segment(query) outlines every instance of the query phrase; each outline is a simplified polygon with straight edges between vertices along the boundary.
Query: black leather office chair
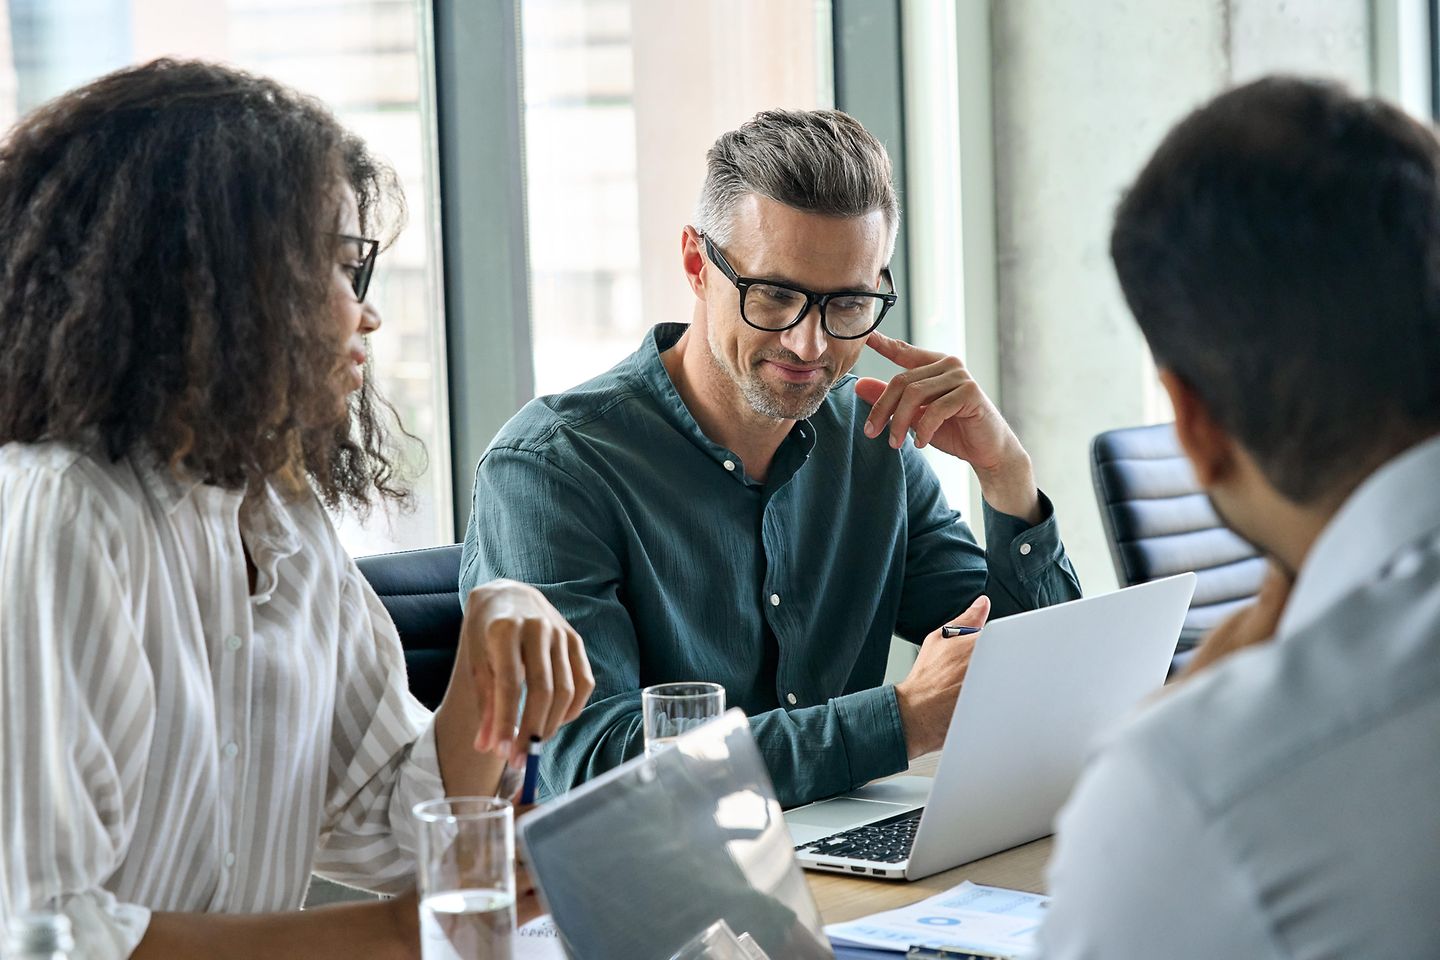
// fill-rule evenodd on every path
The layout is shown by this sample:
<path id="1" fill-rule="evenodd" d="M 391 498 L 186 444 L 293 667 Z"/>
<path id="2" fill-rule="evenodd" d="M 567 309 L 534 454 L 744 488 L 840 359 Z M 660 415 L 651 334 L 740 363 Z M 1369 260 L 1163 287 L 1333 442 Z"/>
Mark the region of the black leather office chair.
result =
<path id="1" fill-rule="evenodd" d="M 1224 526 L 1198 485 L 1170 424 L 1109 430 L 1096 436 L 1091 447 L 1092 477 L 1108 542 L 1118 578 L 1125 587 L 1187 571 L 1195 571 L 1199 578 L 1177 649 L 1180 654 L 1190 649 L 1206 631 L 1251 599 L 1259 589 L 1266 567 L 1252 547 Z"/>
<path id="2" fill-rule="evenodd" d="M 438 707 L 447 687 L 452 670 L 463 614 L 458 592 L 458 579 L 462 545 L 455 545 L 375 555 L 358 559 L 357 563 L 395 622 L 404 649 L 410 689 L 420 701 L 432 710 Z"/>

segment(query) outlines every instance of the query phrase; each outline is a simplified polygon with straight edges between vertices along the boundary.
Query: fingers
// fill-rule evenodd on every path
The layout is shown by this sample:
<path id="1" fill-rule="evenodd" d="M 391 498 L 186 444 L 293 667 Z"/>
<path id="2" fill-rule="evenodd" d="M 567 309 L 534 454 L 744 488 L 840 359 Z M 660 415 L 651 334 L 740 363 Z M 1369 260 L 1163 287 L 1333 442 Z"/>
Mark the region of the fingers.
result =
<path id="1" fill-rule="evenodd" d="M 922 373 L 934 373 L 922 379 L 914 379 L 904 383 L 893 396 L 893 400 L 884 396 L 874 409 L 882 409 L 881 404 L 888 405 L 890 445 L 898 450 L 903 444 L 907 433 L 931 404 L 938 401 L 955 389 L 963 385 L 964 381 L 953 376 L 953 371 L 938 370 L 939 364 L 914 370 L 913 375 L 918 376 Z M 875 426 L 877 434 L 883 425 L 883 421 Z M 872 410 L 871 419 L 876 415 Z"/>
<path id="2" fill-rule="evenodd" d="M 472 666 L 472 681 L 477 691 L 490 691 L 489 695 L 482 695 L 479 700 L 480 720 L 474 743 L 474 749 L 480 752 L 488 752 L 494 748 L 496 741 L 495 697 L 492 695 L 495 688 L 494 676 L 487 662 Z"/>
<path id="3" fill-rule="evenodd" d="M 952 625 L 983 627 L 987 621 L 992 605 L 989 597 L 981 594 L 962 614 L 950 621 Z"/>
<path id="4" fill-rule="evenodd" d="M 975 600 L 964 612 L 952 618 L 945 624 L 935 630 L 926 638 L 926 642 L 935 639 L 947 644 L 954 644 L 963 639 L 966 644 L 973 643 L 974 634 L 968 631 L 962 636 L 945 637 L 943 630 L 947 627 L 964 627 L 978 629 L 983 628 L 991 611 L 991 602 L 988 596 L 982 595 Z"/>
<path id="5" fill-rule="evenodd" d="M 486 633 L 490 623 L 483 614 L 485 595 L 483 589 L 477 588 L 467 597 L 465 615 L 461 626 L 460 644 L 468 659 L 471 683 L 475 692 L 479 709 L 479 722 L 474 743 L 476 751 L 486 752 L 494 750 L 497 744 L 499 732 L 496 721 L 497 677 L 485 649 Z"/>
<path id="6" fill-rule="evenodd" d="M 1287 603 L 1293 582 L 1289 574 L 1272 560 L 1267 563 L 1267 571 L 1257 595 L 1257 607 L 1272 625 L 1278 623 L 1279 617 Z"/>
<path id="7" fill-rule="evenodd" d="M 577 632 L 572 629 L 568 631 L 568 652 L 575 689 L 575 694 L 570 708 L 561 722 L 569 722 L 577 718 L 595 689 L 595 679 L 585 651 L 583 640 Z"/>
<path id="8" fill-rule="evenodd" d="M 564 721 L 571 708 L 575 693 L 574 681 L 568 653 L 568 637 L 562 635 L 551 644 L 549 649 L 552 692 L 550 706 L 543 728 L 537 732 L 544 739 L 549 739 Z"/>
<path id="9" fill-rule="evenodd" d="M 966 381 L 956 389 L 936 399 L 921 410 L 912 427 L 917 448 L 923 448 L 931 442 L 938 430 L 954 417 L 964 415 L 967 410 L 977 409 L 983 398 L 975 381 L 967 376 Z"/>
<path id="10" fill-rule="evenodd" d="M 525 672 L 520 643 L 516 641 L 516 625 L 513 621 L 495 620 L 487 627 L 484 644 L 486 657 L 494 673 L 493 696 L 492 736 L 489 749 L 504 757 L 512 757 L 515 749 L 514 722 L 518 712 Z"/>
<path id="11" fill-rule="evenodd" d="M 594 689 L 595 681 L 580 636 L 535 588 L 508 581 L 497 581 L 474 590 L 468 600 L 462 639 L 471 667 L 471 679 L 479 706 L 475 749 L 501 754 L 513 763 L 522 762 L 531 736 L 549 739 L 562 724 L 577 717 Z M 516 723 L 523 695 L 524 708 Z"/>
<path id="12" fill-rule="evenodd" d="M 1253 645 L 1265 643 L 1274 636 L 1288 599 L 1291 582 L 1289 576 L 1272 561 L 1254 602 L 1230 615 L 1203 637 L 1182 673 L 1187 678 L 1201 672 L 1237 651 Z"/>
<path id="13" fill-rule="evenodd" d="M 879 380 L 874 378 L 865 377 L 859 379 L 854 385 L 854 389 L 858 397 L 867 404 L 873 405 L 882 395 L 886 387 L 886 381 Z"/>
<path id="14" fill-rule="evenodd" d="M 900 366 L 910 369 L 937 361 L 945 357 L 942 353 L 924 350 L 899 339 L 888 337 L 874 330 L 867 338 L 867 345 L 886 358 Z"/>
<path id="15" fill-rule="evenodd" d="M 877 437 L 888 423 L 890 434 L 890 445 L 898 449 L 903 443 L 907 431 L 914 427 L 931 406 L 940 406 L 926 423 L 928 433 L 926 443 L 944 422 L 975 403 L 974 392 L 979 392 L 968 372 L 957 358 L 942 355 L 939 359 L 927 365 L 904 371 L 893 377 L 873 404 L 863 430 L 868 437 Z"/>
<path id="16" fill-rule="evenodd" d="M 532 736 L 543 736 L 554 695 L 554 682 L 551 652 L 552 641 L 550 624 L 537 620 L 527 620 L 522 626 L 519 647 L 524 669 L 523 681 L 525 686 L 524 709 L 518 725 L 517 735 L 509 758 L 513 761 L 523 757 Z"/>

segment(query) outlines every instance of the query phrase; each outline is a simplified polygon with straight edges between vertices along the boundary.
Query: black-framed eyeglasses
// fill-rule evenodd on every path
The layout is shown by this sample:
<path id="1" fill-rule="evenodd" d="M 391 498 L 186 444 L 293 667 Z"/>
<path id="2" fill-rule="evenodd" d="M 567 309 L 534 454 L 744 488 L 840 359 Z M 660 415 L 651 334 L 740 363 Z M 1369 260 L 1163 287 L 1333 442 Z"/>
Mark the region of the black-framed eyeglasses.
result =
<path id="1" fill-rule="evenodd" d="M 339 233 L 338 238 L 344 244 L 355 243 L 359 248 L 358 264 L 346 263 L 345 268 L 350 274 L 352 289 L 357 301 L 363 303 L 372 277 L 379 246 L 378 240 Z"/>
<path id="2" fill-rule="evenodd" d="M 888 267 L 881 276 L 891 291 L 844 291 L 818 293 L 780 282 L 739 276 L 707 235 L 701 234 L 707 256 L 735 286 L 740 293 L 740 316 L 749 326 L 771 332 L 784 331 L 800 323 L 812 306 L 818 306 L 822 328 L 831 338 L 847 340 L 862 338 L 877 328 L 885 315 L 898 299 Z"/>

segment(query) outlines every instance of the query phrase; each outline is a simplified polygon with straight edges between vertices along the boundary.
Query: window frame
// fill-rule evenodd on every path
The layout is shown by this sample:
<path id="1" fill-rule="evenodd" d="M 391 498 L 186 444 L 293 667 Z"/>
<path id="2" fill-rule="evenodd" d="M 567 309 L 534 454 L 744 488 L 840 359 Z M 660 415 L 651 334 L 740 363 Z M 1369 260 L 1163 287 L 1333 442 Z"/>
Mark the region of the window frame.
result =
<path id="1" fill-rule="evenodd" d="M 442 263 L 455 537 L 461 540 L 470 516 L 474 470 L 490 441 L 507 420 L 535 395 L 527 223 L 519 0 L 480 4 L 463 0 L 432 0 Z M 897 190 L 905 197 L 905 141 L 900 0 L 831 0 L 833 85 L 836 107 L 856 117 L 885 144 L 893 162 Z M 907 243 L 902 228 L 890 266 L 899 301 L 886 317 L 886 332 L 909 339 L 912 327 L 906 303 Z M 856 371 L 881 370 L 884 360 L 867 356 Z"/>

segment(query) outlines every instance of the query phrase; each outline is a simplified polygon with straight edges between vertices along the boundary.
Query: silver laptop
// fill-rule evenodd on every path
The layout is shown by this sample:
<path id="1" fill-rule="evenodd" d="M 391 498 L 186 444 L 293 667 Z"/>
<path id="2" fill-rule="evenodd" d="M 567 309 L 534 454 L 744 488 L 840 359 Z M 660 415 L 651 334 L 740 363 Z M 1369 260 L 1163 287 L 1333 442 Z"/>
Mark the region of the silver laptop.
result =
<path id="1" fill-rule="evenodd" d="M 542 895 L 569 954 L 591 960 L 667 960 L 683 950 L 691 957 L 696 938 L 723 920 L 730 934 L 776 960 L 822 960 L 833 957 L 807 884 L 795 862 L 782 811 L 744 713 L 733 709 L 652 756 L 636 758 L 531 812 L 517 826 Z"/>
<path id="2" fill-rule="evenodd" d="M 802 867 L 878 877 L 915 880 L 1052 833 L 1052 821 L 1075 782 L 1095 735 L 1124 718 L 1143 698 L 1163 684 L 1197 579 L 1191 572 L 1110 593 L 1009 616 L 989 624 L 980 632 L 934 777 L 900 777 L 871 784 L 848 794 L 793 809 L 784 815 Z"/>

